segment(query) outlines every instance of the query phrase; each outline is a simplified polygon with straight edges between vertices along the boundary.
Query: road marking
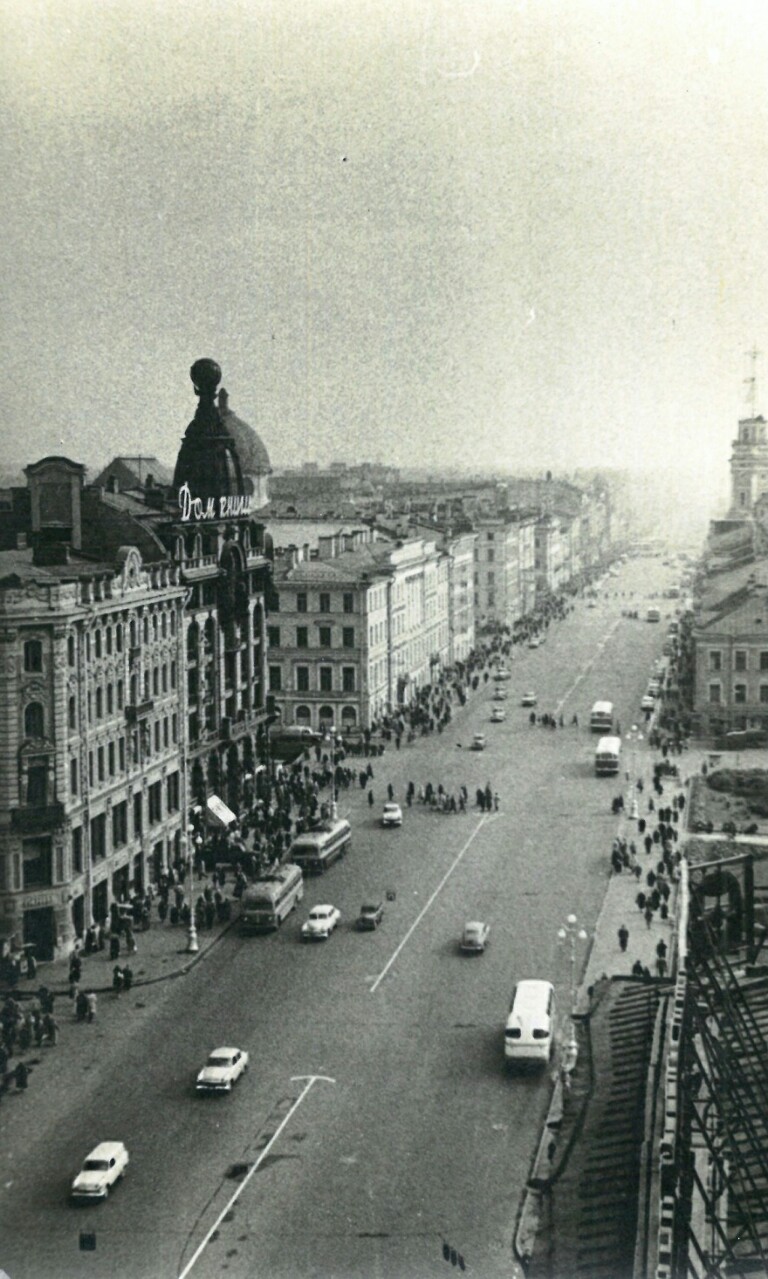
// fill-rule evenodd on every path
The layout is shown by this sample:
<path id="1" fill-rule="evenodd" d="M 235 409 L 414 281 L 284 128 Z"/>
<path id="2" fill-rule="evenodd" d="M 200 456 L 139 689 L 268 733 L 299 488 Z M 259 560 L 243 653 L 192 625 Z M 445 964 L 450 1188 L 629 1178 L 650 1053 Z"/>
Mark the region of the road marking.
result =
<path id="1" fill-rule="evenodd" d="M 565 703 L 591 670 L 594 665 L 597 656 L 601 653 L 604 646 L 613 635 L 619 624 L 622 619 L 618 618 L 613 625 L 599 643 L 597 654 L 587 662 L 572 684 L 564 694 L 556 706 L 555 713 L 559 714 Z"/>
<path id="2" fill-rule="evenodd" d="M 469 837 L 438 885 L 401 941 L 385 966 L 372 985 L 369 993 L 374 993 L 424 916 L 461 860 L 482 827 L 488 824 L 496 818 L 501 816 L 501 813 L 494 813 L 481 818 L 475 829 Z"/>
<path id="3" fill-rule="evenodd" d="M 319 1080 L 326 1082 L 335 1083 L 333 1078 L 317 1075 L 292 1077 L 291 1082 L 307 1081 L 306 1085 L 287 1113 L 267 1144 L 254 1163 L 251 1169 L 219 1215 L 192 1257 L 178 1277 L 178 1279 L 186 1279 L 206 1247 L 263 1161 L 277 1139 L 314 1084 Z"/>

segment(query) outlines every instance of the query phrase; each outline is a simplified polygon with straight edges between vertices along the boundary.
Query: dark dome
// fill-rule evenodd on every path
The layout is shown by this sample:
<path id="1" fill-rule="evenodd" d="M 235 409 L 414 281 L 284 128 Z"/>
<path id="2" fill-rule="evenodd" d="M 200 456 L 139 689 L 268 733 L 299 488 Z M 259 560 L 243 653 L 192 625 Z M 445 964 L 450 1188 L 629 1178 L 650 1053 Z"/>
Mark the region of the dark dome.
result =
<path id="1" fill-rule="evenodd" d="M 268 475 L 273 472 L 267 450 L 261 438 L 255 429 L 241 419 L 229 408 L 227 391 L 222 388 L 218 396 L 218 406 L 222 423 L 234 440 L 243 473 L 247 475 Z"/>

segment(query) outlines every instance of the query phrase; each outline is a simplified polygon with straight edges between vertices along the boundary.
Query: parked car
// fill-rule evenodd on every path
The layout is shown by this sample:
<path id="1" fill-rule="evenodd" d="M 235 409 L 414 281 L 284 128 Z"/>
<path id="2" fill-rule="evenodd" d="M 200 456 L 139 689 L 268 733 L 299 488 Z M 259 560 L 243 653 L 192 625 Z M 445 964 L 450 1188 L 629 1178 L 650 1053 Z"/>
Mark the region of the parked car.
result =
<path id="1" fill-rule="evenodd" d="M 528 647 L 532 649 L 538 648 L 540 645 L 540 638 L 537 636 L 532 636 L 528 642 Z"/>
<path id="2" fill-rule="evenodd" d="M 477 751 L 481 751 L 485 749 L 486 745 L 486 739 L 484 734 L 479 732 L 474 734 L 471 749 Z"/>
<path id="3" fill-rule="evenodd" d="M 521 700 L 521 707 L 535 707 L 537 703 L 537 694 L 533 691 L 529 691 L 524 693 Z"/>
<path id="4" fill-rule="evenodd" d="M 403 817 L 401 808 L 397 803 L 391 802 L 387 802 L 384 806 L 381 821 L 382 826 L 386 827 L 391 826 L 402 826 Z"/>
<path id="5" fill-rule="evenodd" d="M 303 940 L 318 940 L 327 939 L 338 925 L 341 917 L 340 912 L 335 906 L 327 904 L 314 906 L 309 914 L 308 918 L 302 926 L 301 934 Z"/>
<path id="6" fill-rule="evenodd" d="M 491 723 L 499 723 L 505 721 L 506 716 L 504 708 L 497 706 L 493 706 L 491 714 Z"/>
<path id="7" fill-rule="evenodd" d="M 235 1047 L 221 1047 L 211 1052 L 204 1067 L 198 1072 L 196 1084 L 197 1091 L 204 1093 L 230 1093 L 233 1085 L 248 1068 L 248 1053 Z"/>
<path id="8" fill-rule="evenodd" d="M 650 694 L 646 694 L 641 698 L 640 709 L 643 711 L 653 711 L 655 707 L 655 698 Z"/>
<path id="9" fill-rule="evenodd" d="M 492 699 L 498 701 L 507 700 L 507 690 L 503 687 L 499 685 L 493 690 Z"/>
<path id="10" fill-rule="evenodd" d="M 379 901 L 361 905 L 360 913 L 357 920 L 357 926 L 358 930 L 375 930 L 382 921 L 384 910 L 384 903 Z"/>
<path id="11" fill-rule="evenodd" d="M 487 944 L 490 930 L 489 924 L 482 921 L 468 921 L 464 927 L 460 943 L 460 949 L 465 953 L 483 953 Z"/>
<path id="12" fill-rule="evenodd" d="M 85 1159 L 81 1170 L 73 1181 L 71 1189 L 71 1198 L 84 1202 L 104 1201 L 108 1196 L 110 1190 L 125 1174 L 129 1161 L 128 1151 L 122 1142 L 106 1141 L 97 1145 Z"/>

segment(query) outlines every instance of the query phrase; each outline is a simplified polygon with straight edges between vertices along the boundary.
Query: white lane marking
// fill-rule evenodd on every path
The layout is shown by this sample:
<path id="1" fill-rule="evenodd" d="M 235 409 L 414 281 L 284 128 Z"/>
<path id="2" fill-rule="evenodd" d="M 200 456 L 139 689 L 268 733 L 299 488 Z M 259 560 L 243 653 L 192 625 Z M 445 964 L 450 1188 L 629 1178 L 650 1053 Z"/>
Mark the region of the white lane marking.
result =
<path id="1" fill-rule="evenodd" d="M 374 993 L 430 907 L 461 860 L 482 827 L 488 824 L 501 814 L 495 813 L 482 817 L 476 827 L 433 892 L 417 917 L 401 941 L 385 966 L 372 985 L 369 993 Z"/>
<path id="2" fill-rule="evenodd" d="M 555 713 L 559 714 L 565 703 L 591 670 L 595 662 L 597 657 L 602 651 L 605 645 L 612 636 L 620 623 L 621 619 L 619 617 L 599 643 L 596 656 L 590 659 L 583 668 L 572 684 L 564 694 L 555 707 Z"/>
<path id="3" fill-rule="evenodd" d="M 292 1077 L 292 1082 L 298 1082 L 305 1078 L 308 1082 L 277 1128 L 274 1134 L 258 1157 L 253 1166 L 218 1217 L 198 1248 L 177 1279 L 186 1279 L 211 1239 L 246 1187 L 279 1136 L 315 1082 L 319 1080 L 335 1083 L 334 1079 L 324 1076 L 315 1075 L 304 1077 Z"/>

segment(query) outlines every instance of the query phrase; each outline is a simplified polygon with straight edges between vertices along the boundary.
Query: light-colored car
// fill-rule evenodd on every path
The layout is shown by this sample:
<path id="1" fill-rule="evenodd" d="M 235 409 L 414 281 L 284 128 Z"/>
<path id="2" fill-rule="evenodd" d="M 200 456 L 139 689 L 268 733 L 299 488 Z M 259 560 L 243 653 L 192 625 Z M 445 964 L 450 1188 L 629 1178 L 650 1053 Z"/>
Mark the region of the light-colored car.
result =
<path id="1" fill-rule="evenodd" d="M 489 938 L 490 927 L 486 922 L 478 921 L 468 921 L 464 927 L 460 943 L 460 949 L 465 953 L 483 953 Z"/>
<path id="2" fill-rule="evenodd" d="M 537 636 L 532 636 L 528 642 L 528 647 L 532 649 L 538 648 L 540 645 L 540 638 Z"/>
<path id="3" fill-rule="evenodd" d="M 397 803 L 391 802 L 387 802 L 384 806 L 381 819 L 381 823 L 383 827 L 396 826 L 401 826 L 403 820 L 402 809 Z"/>
<path id="4" fill-rule="evenodd" d="M 303 940 L 320 940 L 327 939 L 338 925 L 341 917 L 339 909 L 329 904 L 322 904 L 312 908 L 307 919 L 302 927 L 301 934 Z"/>
<path id="5" fill-rule="evenodd" d="M 211 1052 L 204 1067 L 197 1074 L 196 1087 L 199 1092 L 214 1093 L 230 1093 L 233 1085 L 248 1068 L 248 1053 L 235 1047 L 222 1047 Z"/>
<path id="6" fill-rule="evenodd" d="M 511 672 L 505 667 L 499 667 L 495 672 L 493 678 L 497 681 L 508 681 L 511 677 Z"/>
<path id="7" fill-rule="evenodd" d="M 650 694 L 646 694 L 641 698 L 640 709 L 643 711 L 653 711 L 655 708 L 655 700 L 654 696 Z"/>
<path id="8" fill-rule="evenodd" d="M 72 1183 L 71 1196 L 75 1200 L 91 1202 L 105 1200 L 108 1196 L 110 1190 L 125 1174 L 129 1161 L 128 1151 L 122 1142 L 106 1141 L 97 1145 L 85 1159 L 81 1170 Z"/>
<path id="9" fill-rule="evenodd" d="M 507 690 L 503 686 L 499 685 L 493 690 L 492 699 L 496 701 L 502 701 L 507 699 Z"/>
<path id="10" fill-rule="evenodd" d="M 537 694 L 533 691 L 529 691 L 524 693 L 521 699 L 521 707 L 535 707 L 537 704 Z"/>
<path id="11" fill-rule="evenodd" d="M 504 722 L 506 717 L 505 709 L 499 706 L 492 707 L 491 720 L 492 723 L 497 723 Z"/>
<path id="12" fill-rule="evenodd" d="M 485 749 L 486 745 L 486 738 L 484 734 L 479 732 L 474 734 L 471 746 L 471 749 L 477 751 L 481 751 Z"/>

